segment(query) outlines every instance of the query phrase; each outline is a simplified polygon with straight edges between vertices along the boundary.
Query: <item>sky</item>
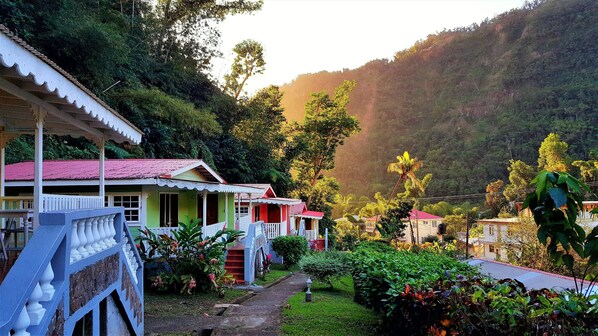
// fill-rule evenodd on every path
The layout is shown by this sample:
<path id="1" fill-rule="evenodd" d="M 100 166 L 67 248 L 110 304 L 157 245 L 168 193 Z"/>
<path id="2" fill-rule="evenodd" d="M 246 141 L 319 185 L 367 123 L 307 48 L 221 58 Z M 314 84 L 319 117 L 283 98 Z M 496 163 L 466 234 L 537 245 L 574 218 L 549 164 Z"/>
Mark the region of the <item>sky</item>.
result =
<path id="1" fill-rule="evenodd" d="M 229 70 L 235 55 L 232 50 L 236 44 L 246 39 L 256 40 L 265 47 L 266 72 L 249 79 L 245 90 L 251 95 L 256 91 L 271 84 L 281 85 L 290 82 L 300 74 L 356 68 L 374 59 L 391 59 L 396 52 L 410 47 L 417 41 L 442 30 L 471 25 L 523 5 L 524 0 L 319 0 L 265 0 L 261 10 L 253 14 L 236 15 L 228 18 L 220 24 L 222 43 L 220 48 L 224 58 L 213 61 L 212 75 L 220 81 Z"/>

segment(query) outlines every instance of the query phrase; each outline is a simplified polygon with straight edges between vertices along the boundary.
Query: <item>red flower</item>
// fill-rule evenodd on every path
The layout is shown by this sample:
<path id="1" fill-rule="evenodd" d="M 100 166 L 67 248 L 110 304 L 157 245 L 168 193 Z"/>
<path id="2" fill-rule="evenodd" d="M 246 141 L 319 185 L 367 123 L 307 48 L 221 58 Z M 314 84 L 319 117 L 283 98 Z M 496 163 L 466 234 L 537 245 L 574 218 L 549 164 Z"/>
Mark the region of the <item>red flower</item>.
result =
<path id="1" fill-rule="evenodd" d="M 219 260 L 215 258 L 212 258 L 210 261 L 211 264 L 216 265 L 219 263 Z"/>

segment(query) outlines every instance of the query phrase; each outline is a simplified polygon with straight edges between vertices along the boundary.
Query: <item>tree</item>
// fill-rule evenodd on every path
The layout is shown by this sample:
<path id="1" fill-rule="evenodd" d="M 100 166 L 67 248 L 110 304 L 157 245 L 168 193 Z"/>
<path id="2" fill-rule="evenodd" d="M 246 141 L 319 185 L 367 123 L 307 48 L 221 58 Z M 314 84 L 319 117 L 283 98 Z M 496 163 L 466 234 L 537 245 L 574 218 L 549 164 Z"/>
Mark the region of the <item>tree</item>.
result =
<path id="1" fill-rule="evenodd" d="M 521 160 L 510 160 L 510 164 L 508 168 L 509 174 L 509 184 L 507 184 L 503 193 L 506 199 L 511 202 L 522 202 L 526 196 L 533 188 L 532 181 L 536 173 L 535 169 Z"/>
<path id="2" fill-rule="evenodd" d="M 309 208 L 313 202 L 317 190 L 316 185 L 323 177 L 324 172 L 334 168 L 334 160 L 337 148 L 343 144 L 346 138 L 360 131 L 359 120 L 347 113 L 347 105 L 349 101 L 349 95 L 356 83 L 352 81 L 345 81 L 336 89 L 332 100 L 326 92 L 313 93 L 310 100 L 306 103 L 305 108 L 306 115 L 302 124 L 296 126 L 296 134 L 293 139 L 295 146 L 300 149 L 295 158 L 293 165 L 297 172 L 298 184 L 302 185 L 299 192 L 300 196 L 306 200 L 306 204 Z"/>
<path id="3" fill-rule="evenodd" d="M 249 39 L 241 42 L 236 45 L 233 50 L 237 54 L 233 62 L 230 73 L 225 76 L 225 91 L 238 100 L 248 79 L 254 75 L 263 73 L 265 69 L 264 51 L 263 47 L 259 42 Z"/>
<path id="4" fill-rule="evenodd" d="M 541 170 L 563 172 L 567 172 L 569 169 L 570 159 L 567 153 L 568 147 L 569 147 L 567 143 L 561 140 L 559 135 L 551 132 L 543 141 L 539 149 L 538 168 Z"/>
<path id="5" fill-rule="evenodd" d="M 505 183 L 501 180 L 497 180 L 490 183 L 486 186 L 486 192 L 484 205 L 491 211 L 490 215 L 494 218 L 498 215 L 506 204 L 506 199 L 504 196 L 502 190 Z"/>
<path id="6" fill-rule="evenodd" d="M 587 288 L 591 288 L 598 278 L 595 268 L 598 263 L 598 225 L 587 234 L 583 227 L 576 222 L 579 212 L 583 207 L 583 201 L 584 191 L 589 192 L 590 190 L 587 185 L 565 172 L 550 172 L 542 170 L 532 182 L 535 184 L 536 190 L 528 195 L 522 207 L 532 210 L 534 220 L 538 226 L 537 235 L 540 242 L 545 246 L 548 253 L 557 265 L 564 264 L 570 272 L 574 280 L 577 293 L 583 293 L 584 284 L 583 280 L 590 280 Z"/>
<path id="7" fill-rule="evenodd" d="M 388 209 L 385 214 L 381 216 L 377 224 L 379 230 L 383 237 L 386 237 L 392 239 L 396 239 L 400 238 L 404 236 L 404 231 L 407 225 L 403 221 L 403 219 L 407 219 L 410 217 L 410 213 L 413 207 L 412 204 L 405 202 L 400 202 L 398 206 L 394 206 Z"/>

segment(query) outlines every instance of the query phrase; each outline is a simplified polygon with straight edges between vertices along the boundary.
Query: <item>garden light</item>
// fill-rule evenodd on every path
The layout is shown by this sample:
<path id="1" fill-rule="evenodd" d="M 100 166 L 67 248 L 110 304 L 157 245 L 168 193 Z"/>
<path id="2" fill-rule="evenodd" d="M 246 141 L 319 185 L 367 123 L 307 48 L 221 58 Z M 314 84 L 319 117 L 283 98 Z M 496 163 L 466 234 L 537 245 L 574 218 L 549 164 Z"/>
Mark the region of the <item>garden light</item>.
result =
<path id="1" fill-rule="evenodd" d="M 308 278 L 306 282 L 307 289 L 305 297 L 305 302 L 312 302 L 312 294 L 310 289 L 311 287 L 312 282 L 310 278 Z"/>

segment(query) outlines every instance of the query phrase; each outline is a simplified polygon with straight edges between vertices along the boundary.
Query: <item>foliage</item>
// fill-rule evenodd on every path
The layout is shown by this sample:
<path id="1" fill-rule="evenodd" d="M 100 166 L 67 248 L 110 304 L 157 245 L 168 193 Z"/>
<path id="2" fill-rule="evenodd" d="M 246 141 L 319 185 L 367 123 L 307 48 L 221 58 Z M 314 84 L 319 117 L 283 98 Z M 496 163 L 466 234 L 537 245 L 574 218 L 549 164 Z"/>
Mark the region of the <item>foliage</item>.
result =
<path id="1" fill-rule="evenodd" d="M 423 243 L 434 243 L 439 241 L 438 237 L 434 235 L 429 235 L 422 238 Z"/>
<path id="2" fill-rule="evenodd" d="M 325 252 L 317 252 L 303 257 L 299 262 L 299 266 L 304 273 L 309 274 L 312 279 L 328 284 L 332 289 L 333 285 L 333 280 L 349 274 L 351 270 L 347 253 L 336 251 L 329 251 Z"/>
<path id="3" fill-rule="evenodd" d="M 444 255 L 434 253 L 432 248 L 415 253 L 404 251 L 389 253 L 379 253 L 372 250 L 358 250 L 352 257 L 356 301 L 382 313 L 382 332 L 387 334 L 430 335 L 502 335 L 506 333 L 526 336 L 532 330 L 542 334 L 576 335 L 589 334 L 597 327 L 598 310 L 590 303 L 592 299 L 568 292 L 557 293 L 546 289 L 528 292 L 520 282 L 508 279 L 497 281 L 487 278 L 481 278 L 473 268 Z"/>
<path id="4" fill-rule="evenodd" d="M 385 214 L 381 216 L 377 224 L 378 229 L 381 233 L 383 237 L 391 239 L 396 239 L 404 237 L 404 231 L 407 226 L 402 220 L 410 218 L 410 213 L 413 207 L 412 204 L 404 202 L 400 202 L 398 206 L 388 209 Z"/>
<path id="5" fill-rule="evenodd" d="M 415 172 L 419 170 L 424 163 L 416 158 L 411 158 L 408 152 L 406 150 L 403 154 L 396 157 L 397 161 L 389 164 L 388 167 L 388 172 L 396 172 L 399 176 L 397 182 L 394 187 L 390 194 L 390 198 L 394 197 L 395 193 L 399 184 L 408 180 L 412 183 L 412 187 L 420 190 L 423 194 L 423 190 L 421 182 L 416 178 Z"/>
<path id="6" fill-rule="evenodd" d="M 486 192 L 484 205 L 490 210 L 490 217 L 495 218 L 501 211 L 506 205 L 506 199 L 502 191 L 504 184 L 503 180 L 497 180 L 490 183 L 486 186 Z"/>
<path id="7" fill-rule="evenodd" d="M 384 241 L 363 241 L 365 242 L 360 242 L 358 246 L 360 250 L 369 250 L 378 253 L 390 253 L 395 252 L 395 249 L 388 244 L 388 242 Z"/>
<path id="8" fill-rule="evenodd" d="M 354 249 L 356 245 L 360 242 L 361 234 L 360 226 L 356 223 L 351 222 L 348 218 L 342 218 L 335 221 L 336 241 L 335 248 L 346 251 L 350 251 Z"/>
<path id="9" fill-rule="evenodd" d="M 355 81 L 345 81 L 337 87 L 332 98 L 325 92 L 312 93 L 311 98 L 305 105 L 305 117 L 302 124 L 295 125 L 295 135 L 293 139 L 294 146 L 300 149 L 294 160 L 293 166 L 297 171 L 297 179 L 300 186 L 299 190 L 301 198 L 305 199 L 307 207 L 311 208 L 315 195 L 318 191 L 317 184 L 323 177 L 323 173 L 334 168 L 334 161 L 337 148 L 343 144 L 346 138 L 359 132 L 360 128 L 358 118 L 347 114 L 347 106 L 349 102 L 349 95 L 355 86 Z M 338 192 L 335 192 L 331 197 L 332 201 Z M 316 206 L 315 210 L 323 210 Z"/>
<path id="10" fill-rule="evenodd" d="M 509 175 L 509 182 L 506 186 L 503 193 L 507 200 L 513 202 L 523 202 L 527 194 L 533 190 L 533 186 L 531 182 L 533 179 L 536 173 L 535 169 L 521 160 L 509 160 L 510 163 L 508 167 Z"/>
<path id="11" fill-rule="evenodd" d="M 284 266 L 288 269 L 291 266 L 299 262 L 300 259 L 307 253 L 308 249 L 307 240 L 302 236 L 280 236 L 272 240 L 272 248 L 276 254 L 282 257 Z"/>
<path id="12" fill-rule="evenodd" d="M 583 207 L 584 190 L 589 192 L 587 185 L 565 172 L 553 172 L 541 171 L 532 182 L 536 184 L 536 190 L 528 195 L 522 207 L 531 209 L 535 221 L 538 226 L 537 236 L 540 242 L 545 245 L 548 253 L 555 261 L 557 265 L 564 264 L 571 273 L 575 281 L 576 289 L 579 293 L 583 292 L 584 282 L 577 279 L 585 280 L 587 275 L 591 276 L 588 288 L 598 279 L 598 273 L 593 272 L 598 262 L 598 226 L 593 228 L 589 234 L 577 222 L 579 212 Z M 578 273 L 574 267 L 575 255 L 586 263 Z"/>
<path id="13" fill-rule="evenodd" d="M 569 168 L 570 159 L 567 153 L 568 147 L 569 147 L 567 143 L 561 140 L 559 134 L 550 133 L 541 144 L 539 149 L 538 166 L 540 170 L 550 171 L 567 172 Z"/>
<path id="14" fill-rule="evenodd" d="M 233 49 L 236 56 L 231 67 L 231 72 L 225 76 L 225 85 L 224 90 L 233 97 L 238 100 L 248 79 L 254 75 L 261 74 L 265 71 L 264 48 L 259 42 L 249 39 L 237 44 Z"/>
<path id="15" fill-rule="evenodd" d="M 158 235 L 147 229 L 141 231 L 142 235 L 136 238 L 142 249 L 142 256 L 147 264 L 159 266 L 155 274 L 146 274 L 147 280 L 151 281 L 151 288 L 158 291 L 185 294 L 192 294 L 196 289 L 202 290 L 215 289 L 220 295 L 224 294 L 223 284 L 230 281 L 224 270 L 224 254 L 228 245 L 242 235 L 242 231 L 228 230 L 220 230 L 212 237 L 202 238 L 200 218 L 187 224 L 180 222 L 179 229 L 173 232 L 173 237 L 164 234 Z"/>

